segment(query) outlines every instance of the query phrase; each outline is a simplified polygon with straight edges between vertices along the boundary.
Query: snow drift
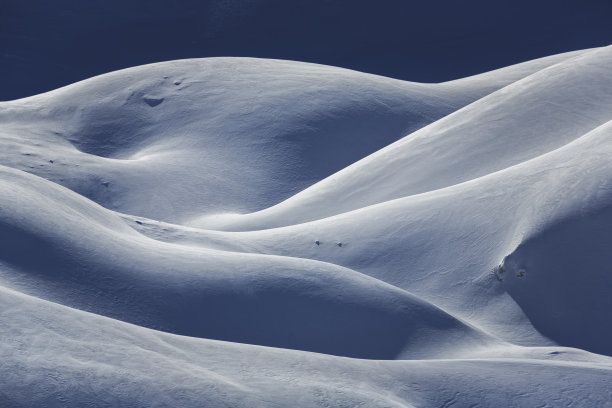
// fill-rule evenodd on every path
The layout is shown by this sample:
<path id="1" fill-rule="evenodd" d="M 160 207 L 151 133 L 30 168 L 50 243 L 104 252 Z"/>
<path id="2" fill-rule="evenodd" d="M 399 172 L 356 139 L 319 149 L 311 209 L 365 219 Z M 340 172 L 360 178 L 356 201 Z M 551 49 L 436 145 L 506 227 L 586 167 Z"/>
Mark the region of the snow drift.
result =
<path id="1" fill-rule="evenodd" d="M 7 406 L 139 405 L 224 406 L 450 406 L 604 405 L 612 396 L 606 384 L 612 371 L 612 334 L 608 322 L 612 279 L 606 267 L 612 228 L 612 114 L 612 47 L 558 55 L 447 83 L 417 84 L 325 66 L 284 61 L 231 58 L 173 61 L 114 72 L 41 95 L 0 104 L 0 297 L 2 322 L 0 402 Z"/>

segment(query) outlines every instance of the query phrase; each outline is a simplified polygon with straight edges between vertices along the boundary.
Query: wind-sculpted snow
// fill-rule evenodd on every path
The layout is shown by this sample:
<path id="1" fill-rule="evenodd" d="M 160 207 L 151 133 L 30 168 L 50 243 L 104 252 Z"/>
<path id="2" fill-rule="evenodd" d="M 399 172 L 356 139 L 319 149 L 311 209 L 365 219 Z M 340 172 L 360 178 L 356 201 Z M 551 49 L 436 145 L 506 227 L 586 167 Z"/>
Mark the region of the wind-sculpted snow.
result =
<path id="1" fill-rule="evenodd" d="M 612 332 L 609 324 L 612 278 L 606 265 L 612 236 L 612 47 L 558 55 L 443 84 L 409 83 L 336 68 L 285 61 L 227 58 L 175 61 L 114 72 L 41 95 L 0 104 L 0 379 L 0 406 L 431 406 L 606 406 L 612 399 L 609 384 L 612 373 Z"/>
<path id="2" fill-rule="evenodd" d="M 406 292 L 353 271 L 330 264 L 302 259 L 261 255 L 228 253 L 215 250 L 184 247 L 150 240 L 121 225 L 118 217 L 64 188 L 18 171 L 2 170 L 0 238 L 3 243 L 0 254 L 8 272 L 0 272 L 5 285 L 38 297 L 130 322 L 178 334 L 313 351 L 355 357 L 384 359 L 431 356 L 447 357 L 466 349 L 499 342 Z"/>
<path id="3" fill-rule="evenodd" d="M 586 53 L 539 71 L 513 83 L 381 150 L 275 206 L 256 213 L 239 216 L 214 217 L 195 223 L 207 227 L 238 230 L 261 229 L 304 222 L 329 216 L 385 201 L 438 189 L 480 177 L 522 162 L 559 147 L 610 120 L 610 107 L 612 103 L 612 48 L 604 48 Z"/>
<path id="4" fill-rule="evenodd" d="M 3 378 L 0 400 L 3 406 L 79 407 L 86 406 L 157 406 L 212 407 L 295 406 L 305 407 L 326 406 L 388 406 L 393 407 L 440 406 L 453 400 L 458 405 L 555 406 L 556 402 L 578 405 L 604 406 L 612 395 L 607 385 L 612 365 L 602 362 L 599 356 L 560 347 L 527 349 L 515 348 L 496 350 L 494 359 L 487 357 L 464 360 L 373 361 L 341 358 L 325 355 L 184 337 L 146 329 L 40 300 L 5 289 L 0 289 L 0 313 L 3 323 L 3 340 L 0 344 Z M 509 401 L 508 395 L 517 397 Z"/>
<path id="5" fill-rule="evenodd" d="M 253 211 L 268 207 L 414 131 L 497 89 L 544 67 L 575 56 L 570 53 L 531 62 L 447 84 L 416 84 L 330 67 L 295 62 L 238 58 L 218 58 L 169 62 L 120 71 L 88 80 L 45 94 L 0 105 L 0 155 L 3 164 L 33 173 L 65 186 L 113 210 L 173 222 L 183 222 L 202 215 L 224 211 Z"/>

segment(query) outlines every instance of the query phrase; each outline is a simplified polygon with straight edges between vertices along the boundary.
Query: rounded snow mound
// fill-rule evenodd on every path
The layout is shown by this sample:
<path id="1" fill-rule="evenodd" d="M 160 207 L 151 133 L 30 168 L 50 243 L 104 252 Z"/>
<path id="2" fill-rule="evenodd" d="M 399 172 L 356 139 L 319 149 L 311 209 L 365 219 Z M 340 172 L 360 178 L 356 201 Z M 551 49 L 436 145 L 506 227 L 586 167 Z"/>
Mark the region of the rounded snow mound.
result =
<path id="1" fill-rule="evenodd" d="M 571 53 L 551 57 L 445 84 L 418 84 L 337 68 L 297 62 L 246 58 L 216 58 L 173 61 L 132 68 L 96 77 L 44 94 L 16 101 L 0 103 L 0 156 L 4 164 L 54 181 L 110 209 L 151 218 L 180 223 L 202 215 L 223 212 L 251 212 L 271 206 L 418 129 L 513 81 L 575 55 Z"/>

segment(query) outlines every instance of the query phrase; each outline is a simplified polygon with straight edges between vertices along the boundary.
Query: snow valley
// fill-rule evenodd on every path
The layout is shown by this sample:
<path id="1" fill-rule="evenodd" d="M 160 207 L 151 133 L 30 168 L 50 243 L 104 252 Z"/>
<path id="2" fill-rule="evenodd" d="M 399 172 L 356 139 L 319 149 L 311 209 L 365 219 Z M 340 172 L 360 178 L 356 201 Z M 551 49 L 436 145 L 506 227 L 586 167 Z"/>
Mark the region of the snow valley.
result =
<path id="1" fill-rule="evenodd" d="M 437 85 L 413 83 L 333 67 L 288 61 L 245 58 L 212 58 L 171 61 L 113 72 L 33 97 L 0 103 L 0 406 L 179 406 L 184 407 L 327 406 L 410 407 L 487 406 L 612 406 L 612 295 L 612 274 L 608 263 L 612 238 L 612 50 L 611 46 L 556 55 Z"/>

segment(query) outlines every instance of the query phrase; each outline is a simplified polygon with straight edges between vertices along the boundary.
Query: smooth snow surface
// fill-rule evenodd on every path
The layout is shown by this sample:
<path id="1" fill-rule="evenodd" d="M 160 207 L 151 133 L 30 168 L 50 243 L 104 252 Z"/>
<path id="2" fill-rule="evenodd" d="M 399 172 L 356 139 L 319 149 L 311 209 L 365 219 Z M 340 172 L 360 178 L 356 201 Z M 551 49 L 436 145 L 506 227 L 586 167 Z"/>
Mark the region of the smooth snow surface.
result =
<path id="1" fill-rule="evenodd" d="M 163 406 L 200 407 L 308 406 L 429 407 L 470 406 L 612 406 L 612 326 L 610 322 L 612 275 L 608 267 L 612 230 L 612 46 L 552 56 L 440 85 L 412 83 L 336 68 L 288 61 L 229 58 L 172 61 L 117 71 L 44 94 L 0 104 L 0 406 Z"/>

